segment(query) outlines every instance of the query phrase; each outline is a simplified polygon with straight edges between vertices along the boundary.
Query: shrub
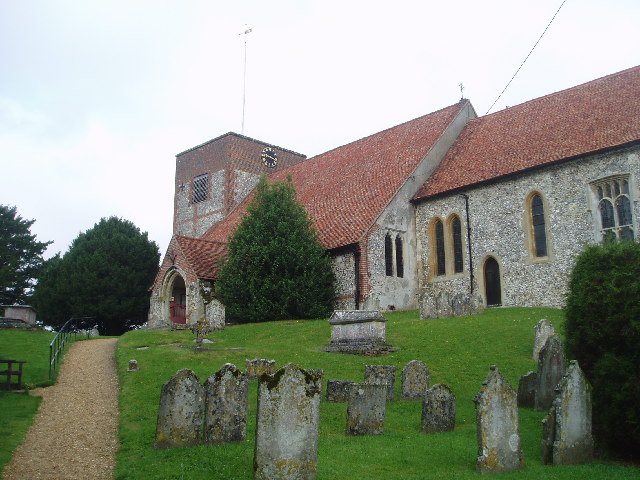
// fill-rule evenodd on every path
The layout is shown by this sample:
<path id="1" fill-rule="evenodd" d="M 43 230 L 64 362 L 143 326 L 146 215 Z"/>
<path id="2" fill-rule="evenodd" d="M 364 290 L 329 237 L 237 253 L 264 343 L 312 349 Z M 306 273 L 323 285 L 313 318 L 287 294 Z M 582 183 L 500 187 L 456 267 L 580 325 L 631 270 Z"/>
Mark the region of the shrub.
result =
<path id="1" fill-rule="evenodd" d="M 602 447 L 619 456 L 640 459 L 640 362 L 640 244 L 626 241 L 610 241 L 600 246 L 588 246 L 578 258 L 569 280 L 569 290 L 565 312 L 566 347 L 569 358 L 576 358 L 593 387 L 593 422 L 596 439 Z"/>

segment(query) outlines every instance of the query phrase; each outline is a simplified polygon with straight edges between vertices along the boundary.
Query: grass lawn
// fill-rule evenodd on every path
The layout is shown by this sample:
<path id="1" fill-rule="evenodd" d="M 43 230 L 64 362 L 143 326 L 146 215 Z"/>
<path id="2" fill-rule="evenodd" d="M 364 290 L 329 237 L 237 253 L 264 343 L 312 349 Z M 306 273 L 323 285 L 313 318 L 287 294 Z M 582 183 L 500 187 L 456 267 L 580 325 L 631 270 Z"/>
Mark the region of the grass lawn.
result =
<path id="1" fill-rule="evenodd" d="M 426 479 L 431 478 L 478 479 L 475 464 L 477 451 L 474 396 L 489 372 L 489 367 L 495 363 L 516 390 L 521 375 L 537 368 L 532 358 L 534 326 L 541 318 L 548 318 L 560 332 L 563 321 L 562 311 L 552 309 L 504 308 L 487 310 L 483 315 L 437 320 L 420 320 L 415 312 L 388 313 L 387 340 L 401 350 L 379 357 L 367 357 L 326 353 L 319 349 L 329 342 L 330 328 L 326 320 L 289 321 L 228 327 L 223 331 L 209 335 L 212 350 L 198 352 L 184 347 L 193 346 L 194 335 L 187 331 L 133 331 L 119 338 L 117 356 L 121 387 L 120 447 L 116 473 L 116 479 L 252 479 L 257 383 L 251 382 L 247 441 L 235 444 L 156 450 L 153 446 L 161 385 L 181 368 L 193 369 L 202 382 L 228 361 L 245 370 L 245 359 L 262 358 L 275 359 L 279 367 L 293 361 L 302 367 L 324 369 L 326 379 L 363 380 L 365 364 L 396 365 L 396 399 L 400 396 L 401 369 L 413 359 L 425 361 L 431 372 L 431 384 L 443 383 L 449 386 L 457 397 L 456 427 L 454 432 L 428 435 L 420 434 L 421 402 L 397 400 L 387 404 L 384 436 L 345 437 L 346 405 L 322 402 L 318 454 L 318 479 Z M 520 408 L 520 427 L 526 467 L 522 471 L 504 474 L 499 478 L 538 479 L 619 479 L 640 478 L 640 469 L 600 462 L 581 466 L 544 467 L 540 462 L 540 445 L 544 413 Z M 141 371 L 126 373 L 129 359 L 138 359 Z"/>
<path id="2" fill-rule="evenodd" d="M 27 361 L 23 368 L 23 384 L 28 388 L 51 385 L 48 374 L 49 356 L 49 344 L 54 337 L 55 333 L 44 331 L 0 330 L 0 358 L 23 360 Z M 41 398 L 23 394 L 3 392 L 0 389 L 0 473 L 10 460 L 12 452 L 21 442 L 31 424 L 40 404 Z M 7 377 L 1 376 L 0 381 L 4 382 Z M 5 364 L 0 369 L 4 369 Z"/>

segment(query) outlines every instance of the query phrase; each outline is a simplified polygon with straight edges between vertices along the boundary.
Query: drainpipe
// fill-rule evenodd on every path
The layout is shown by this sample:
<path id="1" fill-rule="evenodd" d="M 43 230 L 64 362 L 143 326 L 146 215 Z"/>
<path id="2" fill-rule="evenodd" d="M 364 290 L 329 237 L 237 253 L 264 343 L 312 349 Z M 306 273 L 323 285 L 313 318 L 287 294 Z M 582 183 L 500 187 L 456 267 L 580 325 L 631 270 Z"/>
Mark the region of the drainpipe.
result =
<path id="1" fill-rule="evenodd" d="M 470 279 L 470 293 L 473 294 L 474 287 L 473 286 L 474 281 L 473 264 L 472 256 L 471 251 L 471 229 L 470 225 L 469 204 L 469 199 L 468 195 L 464 194 L 460 194 L 465 200 L 466 217 L 467 231 L 467 240 L 469 261 Z"/>

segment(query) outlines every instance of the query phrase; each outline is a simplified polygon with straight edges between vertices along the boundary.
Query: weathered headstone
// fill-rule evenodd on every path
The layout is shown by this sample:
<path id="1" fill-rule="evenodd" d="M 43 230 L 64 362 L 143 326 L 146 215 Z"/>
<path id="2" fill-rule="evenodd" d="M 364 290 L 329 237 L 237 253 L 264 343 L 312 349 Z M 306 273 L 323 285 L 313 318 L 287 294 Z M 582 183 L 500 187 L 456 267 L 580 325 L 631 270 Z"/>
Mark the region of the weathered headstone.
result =
<path id="1" fill-rule="evenodd" d="M 346 380 L 334 380 L 330 379 L 327 383 L 327 401 L 332 402 L 347 402 L 349 398 L 350 391 L 351 385 L 355 382 Z"/>
<path id="2" fill-rule="evenodd" d="M 187 369 L 181 369 L 169 381 L 162 386 L 157 423 L 155 447 L 159 449 L 197 445 L 200 441 L 203 420 L 204 406 L 204 389 L 194 372 Z"/>
<path id="3" fill-rule="evenodd" d="M 551 463 L 555 465 L 578 464 L 590 462 L 593 458 L 592 413 L 591 386 L 583 373 L 576 360 L 572 360 L 564 376 L 558 385 L 556 398 L 548 416 L 544 421 L 542 461 L 546 464 Z"/>
<path id="4" fill-rule="evenodd" d="M 259 384 L 254 469 L 255 480 L 288 479 L 304 480 L 316 478 L 318 433 L 321 393 L 321 380 L 316 372 L 301 369 L 297 365 L 290 363 L 271 375 L 261 375 Z"/>
<path id="5" fill-rule="evenodd" d="M 306 371 L 312 374 L 317 378 L 319 385 L 321 398 L 322 398 L 323 392 L 324 374 L 324 370 L 322 369 L 306 369 Z"/>
<path id="6" fill-rule="evenodd" d="M 248 406 L 248 379 L 235 365 L 227 363 L 219 370 L 207 379 L 204 386 L 205 392 L 205 426 L 204 435 L 205 443 L 212 444 L 218 444 L 245 440 Z"/>
<path id="7" fill-rule="evenodd" d="M 476 404 L 478 451 L 477 470 L 482 473 L 497 473 L 520 469 L 523 465 L 523 455 L 520 444 L 517 402 L 516 393 L 494 364 L 480 391 L 473 397 Z"/>
<path id="8" fill-rule="evenodd" d="M 452 391 L 446 385 L 436 384 L 425 392 L 423 401 L 422 416 L 422 433 L 430 433 L 452 431 L 455 426 L 456 398 Z"/>
<path id="9" fill-rule="evenodd" d="M 386 385 L 387 391 L 387 401 L 392 401 L 394 398 L 394 391 L 395 383 L 396 367 L 387 365 L 365 365 L 365 375 L 364 373 L 365 383 L 378 384 Z"/>
<path id="10" fill-rule="evenodd" d="M 547 342 L 540 353 L 536 382 L 536 388 L 534 408 L 537 411 L 544 411 L 549 409 L 555 397 L 555 388 L 563 376 L 566 368 L 566 363 L 562 341 L 558 335 L 553 335 L 548 338 Z"/>
<path id="11" fill-rule="evenodd" d="M 129 361 L 129 365 L 127 371 L 130 372 L 134 372 L 139 370 L 139 366 L 137 360 L 133 359 Z"/>
<path id="12" fill-rule="evenodd" d="M 276 372 L 276 364 L 275 360 L 259 359 L 251 359 L 253 360 L 246 359 L 246 374 L 249 380 L 253 380 L 258 379 L 261 375 L 266 374 L 270 375 Z"/>
<path id="13" fill-rule="evenodd" d="M 355 436 L 360 435 L 380 435 L 384 433 L 384 423 L 386 411 L 387 391 L 386 385 L 382 384 L 358 383 L 352 383 L 350 390 L 347 412 L 347 417 L 346 434 Z"/>
<path id="14" fill-rule="evenodd" d="M 537 377 L 537 373 L 532 371 L 520 377 L 517 395 L 517 401 L 518 407 L 522 407 L 533 408 L 535 403 L 535 397 Z"/>
<path id="15" fill-rule="evenodd" d="M 538 361 L 540 352 L 546 343 L 549 337 L 555 334 L 554 327 L 548 319 L 541 319 L 534 328 L 534 339 L 533 360 Z"/>
<path id="16" fill-rule="evenodd" d="M 358 354 L 373 353 L 382 353 L 399 350 L 386 343 L 386 319 L 379 311 L 371 310 L 335 310 L 329 320 L 331 327 L 331 341 L 323 350 L 330 352 Z"/>
<path id="17" fill-rule="evenodd" d="M 429 387 L 429 370 L 423 362 L 418 360 L 412 360 L 403 368 L 402 375 L 402 400 L 422 400 L 426 391 Z"/>

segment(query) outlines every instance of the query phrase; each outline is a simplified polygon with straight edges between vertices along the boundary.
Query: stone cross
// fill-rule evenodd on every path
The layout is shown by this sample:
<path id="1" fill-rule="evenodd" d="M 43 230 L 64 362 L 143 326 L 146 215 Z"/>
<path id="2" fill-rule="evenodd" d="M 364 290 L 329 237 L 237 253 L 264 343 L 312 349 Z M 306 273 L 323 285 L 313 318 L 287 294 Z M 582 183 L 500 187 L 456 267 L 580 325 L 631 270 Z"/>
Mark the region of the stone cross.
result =
<path id="1" fill-rule="evenodd" d="M 422 416 L 422 427 L 421 429 L 423 433 L 430 433 L 452 431 L 455 426 L 456 398 L 452 391 L 446 385 L 436 384 L 425 392 L 423 401 Z"/>
<path id="2" fill-rule="evenodd" d="M 205 426 L 204 435 L 205 443 L 214 444 L 242 441 L 246 439 L 246 429 L 248 406 L 248 380 L 245 374 L 238 369 L 235 365 L 227 363 L 219 370 L 207 379 L 204 386 L 206 398 L 205 403 Z"/>
<path id="3" fill-rule="evenodd" d="M 396 367 L 387 365 L 365 365 L 365 383 L 380 384 L 385 385 L 387 389 L 387 401 L 392 401 L 394 397 L 395 378 L 396 372 Z"/>
<path id="4" fill-rule="evenodd" d="M 384 423 L 386 411 L 387 391 L 386 385 L 382 384 L 360 383 L 352 383 L 350 390 L 347 412 L 347 417 L 346 434 L 355 436 L 362 435 L 380 435 L 384 433 Z"/>
<path id="5" fill-rule="evenodd" d="M 213 331 L 211 326 L 205 318 L 201 318 L 198 322 L 191 327 L 192 332 L 196 335 L 196 347 L 201 348 L 203 343 L 204 337 Z"/>
<path id="6" fill-rule="evenodd" d="M 412 360 L 403 368 L 402 375 L 402 400 L 422 400 L 426 391 L 429 387 L 429 370 L 423 362 L 418 360 Z"/>
<path id="7" fill-rule="evenodd" d="M 317 464 L 317 453 L 321 390 L 321 381 L 316 372 L 301 369 L 297 365 L 290 363 L 271 375 L 261 375 L 258 390 L 258 407 L 257 411 L 254 468 L 254 480 L 283 479 L 281 480 L 311 480 L 316 478 Z"/>
<path id="8" fill-rule="evenodd" d="M 477 462 L 477 470 L 482 473 L 499 473 L 523 468 L 523 455 L 520 444 L 516 393 L 494 364 L 480 391 L 473 397 L 476 404 L 478 451 Z"/>
<path id="9" fill-rule="evenodd" d="M 560 380 L 561 380 L 566 368 L 566 363 L 562 341 L 558 335 L 551 335 L 539 355 L 534 409 L 537 411 L 545 411 L 549 409 L 555 397 L 555 388 Z"/>
<path id="10" fill-rule="evenodd" d="M 200 435 L 203 423 L 204 403 L 204 390 L 198 378 L 193 371 L 186 369 L 181 369 L 171 379 L 162 386 L 157 422 L 155 447 L 159 449 L 197 445 L 200 441 Z"/>
<path id="11" fill-rule="evenodd" d="M 547 339 L 551 336 L 555 334 L 554 327 L 548 319 L 541 319 L 534 328 L 534 339 L 533 360 L 538 361 L 540 352 L 546 343 Z"/>

